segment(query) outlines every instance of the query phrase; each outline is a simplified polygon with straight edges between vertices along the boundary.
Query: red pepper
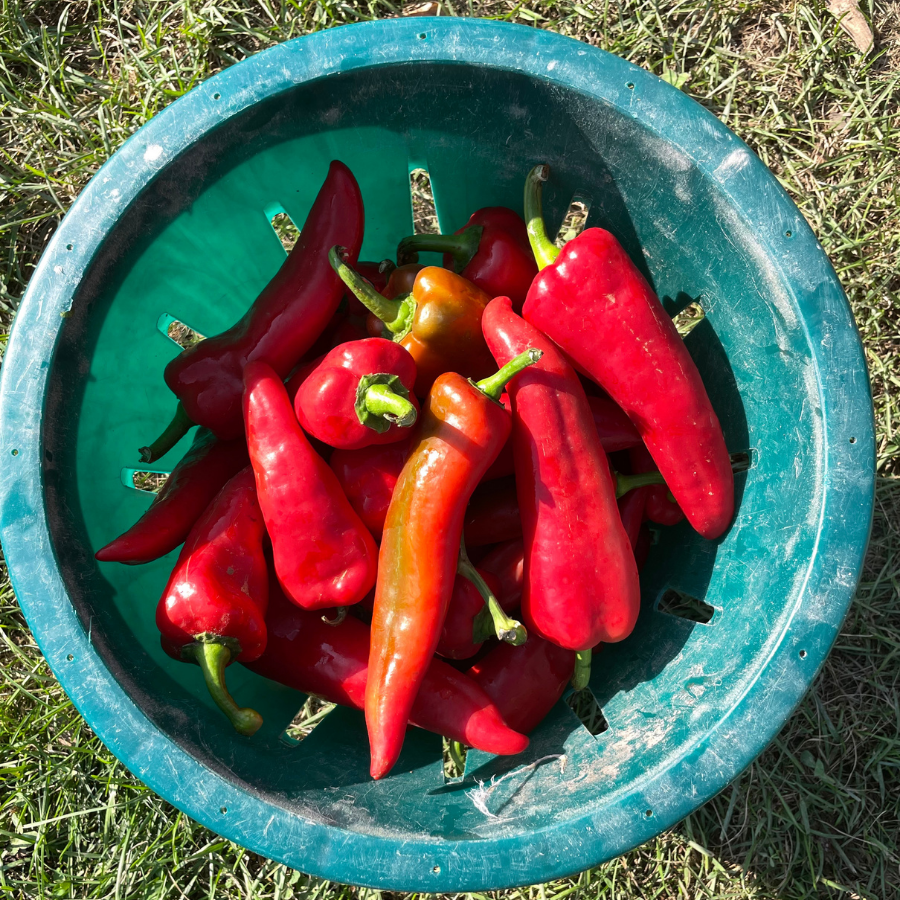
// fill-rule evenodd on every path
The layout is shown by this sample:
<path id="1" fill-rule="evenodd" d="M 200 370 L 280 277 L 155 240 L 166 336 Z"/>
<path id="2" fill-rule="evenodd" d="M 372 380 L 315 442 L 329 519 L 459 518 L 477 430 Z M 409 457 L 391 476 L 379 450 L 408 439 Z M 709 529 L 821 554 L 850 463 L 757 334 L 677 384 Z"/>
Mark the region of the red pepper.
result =
<path id="1" fill-rule="evenodd" d="M 232 661 L 250 662 L 258 658 L 266 647 L 266 628 L 264 618 L 268 600 L 268 578 L 266 561 L 263 555 L 264 523 L 257 499 L 253 473 L 249 465 L 226 484 L 191 530 L 158 605 L 156 619 L 167 652 L 177 652 L 181 659 L 196 661 L 201 667 L 211 696 L 241 734 L 251 735 L 261 726 L 263 720 L 253 709 L 238 708 L 225 686 L 224 669 Z"/>
<path id="2" fill-rule="evenodd" d="M 521 537 L 522 525 L 520 516 L 515 481 L 511 478 L 483 483 L 475 490 L 467 508 L 464 523 L 465 542 L 467 546 L 482 546 Z"/>
<path id="3" fill-rule="evenodd" d="M 137 564 L 149 562 L 167 554 L 183 543 L 191 529 L 227 481 L 249 463 L 244 440 L 224 442 L 218 441 L 207 429 L 200 429 L 188 451 L 175 467 L 143 516 L 126 532 L 96 552 L 95 558 L 101 561 Z"/>
<path id="4" fill-rule="evenodd" d="M 264 362 L 253 362 L 245 368 L 244 414 L 249 454 L 256 478 L 259 501 L 272 544 L 275 570 L 285 592 L 298 605 L 309 610 L 350 605 L 362 599 L 375 582 L 377 551 L 374 541 L 350 505 L 328 464 L 314 451 L 295 418 L 286 389 L 276 372 Z"/>
<path id="5" fill-rule="evenodd" d="M 409 351 L 417 366 L 416 395 L 424 397 L 439 374 L 450 371 L 474 378 L 481 378 L 494 367 L 481 333 L 481 316 L 490 296 L 460 276 L 439 267 L 426 267 L 417 274 L 411 293 L 392 299 L 379 294 L 342 259 L 342 248 L 335 246 L 330 255 L 331 263 L 344 282 L 369 309 L 384 321 L 393 339 Z"/>
<path id="6" fill-rule="evenodd" d="M 524 544 L 521 537 L 498 545 L 490 550 L 479 562 L 479 570 L 491 573 L 500 581 L 498 595 L 505 610 L 509 613 L 518 606 L 521 600 L 524 578 Z"/>
<path id="7" fill-rule="evenodd" d="M 370 630 L 365 624 L 349 616 L 336 625 L 324 624 L 320 615 L 302 610 L 287 601 L 276 585 L 272 591 L 267 619 L 269 639 L 265 655 L 247 667 L 258 674 L 301 691 L 314 694 L 332 702 L 360 709 L 364 707 L 368 667 Z M 523 752 L 529 741 L 505 725 L 492 702 L 470 678 L 437 659 L 432 659 L 427 665 L 420 689 L 409 715 L 409 723 L 491 753 L 507 755 Z"/>
<path id="8" fill-rule="evenodd" d="M 399 757 L 406 722 L 428 663 L 436 648 L 456 576 L 465 507 L 476 485 L 501 448 L 510 430 L 510 415 L 495 398 L 500 396 L 503 383 L 537 356 L 532 351 L 477 386 L 454 372 L 438 376 L 428 396 L 416 441 L 395 488 L 387 515 L 379 557 L 379 571 L 373 615 L 370 673 L 365 706 L 371 753 L 371 773 L 376 780 L 387 773 Z"/>
<path id="9" fill-rule="evenodd" d="M 410 441 L 405 441 L 358 450 L 336 450 L 331 455 L 329 463 L 351 505 L 376 540 L 380 541 L 388 508 L 396 484 L 410 451 Z"/>
<path id="10" fill-rule="evenodd" d="M 540 185 L 548 176 L 549 166 L 536 166 L 529 175 L 526 190 L 526 215 L 532 244 L 541 271 L 533 282 L 522 315 L 556 342 L 571 359 L 604 388 L 633 421 L 675 497 L 693 527 L 708 540 L 718 537 L 728 526 L 734 514 L 734 487 L 730 460 L 722 432 L 699 373 L 678 332 L 653 291 L 614 236 L 601 228 L 589 228 L 559 250 L 546 237 L 540 211 Z"/>
<path id="11" fill-rule="evenodd" d="M 398 246 L 397 255 L 400 260 L 422 251 L 444 252 L 444 267 L 454 271 L 486 292 L 491 298 L 502 295 L 511 297 L 515 310 L 520 310 L 530 286 L 538 270 L 530 247 L 525 223 L 519 215 L 510 209 L 502 207 L 491 207 L 481 209 L 472 214 L 467 224 L 453 235 L 418 234 L 403 239 Z"/>
<path id="12" fill-rule="evenodd" d="M 208 338 L 185 350 L 165 367 L 165 381 L 179 399 L 189 420 L 209 428 L 221 439 L 233 439 L 242 435 L 241 402 L 243 388 L 242 373 L 247 363 L 254 360 L 267 362 L 283 380 L 314 342 L 334 315 L 345 289 L 327 261 L 328 250 L 337 243 L 347 248 L 348 259 L 356 261 L 362 241 L 364 220 L 362 198 L 356 179 L 344 164 L 334 160 L 295 245 L 279 270 L 237 325 L 215 337 Z"/>
<path id="13" fill-rule="evenodd" d="M 476 617 L 485 607 L 485 602 L 475 585 L 461 574 L 457 574 L 436 650 L 437 655 L 452 659 L 466 659 L 474 655 L 481 648 L 483 641 L 473 642 L 473 628 Z M 496 597 L 499 592 L 499 580 L 488 572 L 478 572 Z"/>
<path id="14" fill-rule="evenodd" d="M 343 309 L 339 308 L 311 347 L 304 353 L 301 362 L 305 362 L 325 355 L 332 349 L 344 343 L 364 339 L 368 336 L 364 328 L 364 319 L 349 316 Z"/>
<path id="15" fill-rule="evenodd" d="M 342 449 L 357 449 L 371 445 L 400 441 L 409 435 L 406 429 L 415 422 L 419 404 L 411 394 L 416 378 L 415 363 L 407 351 L 398 344 L 379 338 L 369 338 L 340 345 L 329 352 L 304 379 L 295 396 L 294 407 L 299 422 L 307 432 L 330 446 Z"/>
<path id="16" fill-rule="evenodd" d="M 644 513 L 645 517 L 658 524 L 673 525 L 681 521 L 685 516 L 680 506 L 672 499 L 668 486 L 664 485 L 648 487 Z M 654 472 L 658 470 L 653 458 L 645 446 L 642 444 L 631 449 L 629 453 L 632 469 L 636 473 Z"/>
<path id="17" fill-rule="evenodd" d="M 494 299 L 484 313 L 483 324 L 488 345 L 500 365 L 532 345 L 544 352 L 541 361 L 521 374 L 508 388 L 513 410 L 513 440 L 517 486 L 525 549 L 525 579 L 521 611 L 527 628 L 566 648 L 586 652 L 598 643 L 623 640 L 636 623 L 640 600 L 636 564 L 616 507 L 614 482 L 592 419 L 590 408 L 577 376 L 555 345 L 534 327 L 513 313 L 508 297 Z"/>
<path id="18" fill-rule="evenodd" d="M 521 733 L 529 733 L 538 725 L 561 697 L 574 671 L 576 653 L 532 635 L 524 645 L 517 647 L 507 644 L 499 644 L 469 669 L 468 675 L 480 685 L 497 706 L 506 722 Z"/>
<path id="19" fill-rule="evenodd" d="M 654 489 L 650 487 L 641 487 L 629 492 L 618 500 L 619 511 L 622 523 L 629 540 L 632 550 L 636 552 L 637 544 L 644 515 L 644 510 L 648 492 Z"/>

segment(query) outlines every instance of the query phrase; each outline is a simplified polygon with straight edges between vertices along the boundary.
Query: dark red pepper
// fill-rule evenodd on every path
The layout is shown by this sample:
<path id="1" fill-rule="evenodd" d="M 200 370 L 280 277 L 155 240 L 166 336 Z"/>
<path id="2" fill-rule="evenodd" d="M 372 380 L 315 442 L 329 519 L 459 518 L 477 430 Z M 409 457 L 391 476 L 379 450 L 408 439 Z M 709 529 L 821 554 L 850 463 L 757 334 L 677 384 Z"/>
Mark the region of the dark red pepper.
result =
<path id="1" fill-rule="evenodd" d="M 245 369 L 244 414 L 249 454 L 255 475 L 260 506 L 272 544 L 275 570 L 286 595 L 301 607 L 313 609 L 347 606 L 360 601 L 374 584 L 378 551 L 372 538 L 346 498 L 331 468 L 313 449 L 296 420 L 284 385 L 273 369 L 263 362 L 252 362 Z"/>
<path id="2" fill-rule="evenodd" d="M 167 554 L 183 543 L 193 526 L 228 480 L 249 463 L 245 442 L 241 440 L 224 442 L 218 440 L 207 429 L 200 429 L 188 451 L 175 467 L 143 516 L 126 532 L 95 553 L 95 557 L 98 561 L 137 564 L 149 562 Z"/>
<path id="3" fill-rule="evenodd" d="M 397 250 L 398 260 L 405 261 L 414 253 L 431 251 L 444 253 L 444 267 L 449 268 L 479 287 L 492 298 L 501 295 L 510 297 L 516 310 L 520 310 L 530 286 L 538 270 L 530 247 L 525 223 L 519 215 L 510 209 L 502 207 L 490 207 L 475 211 L 465 226 L 452 235 L 418 234 L 402 239 Z"/>
<path id="4" fill-rule="evenodd" d="M 577 656 L 574 652 L 532 635 L 524 645 L 516 647 L 509 644 L 499 644 L 469 669 L 468 675 L 480 685 L 497 706 L 506 722 L 521 733 L 529 733 L 538 725 L 561 697 L 573 673 Z"/>
<path id="5" fill-rule="evenodd" d="M 632 548 L 635 553 L 644 516 L 644 510 L 648 491 L 652 490 L 652 487 L 641 487 L 627 493 L 618 500 L 619 511 L 622 523 Z"/>
<path id="6" fill-rule="evenodd" d="M 284 597 L 278 586 L 273 585 L 267 617 L 269 640 L 265 654 L 247 667 L 254 672 L 300 691 L 314 694 L 332 702 L 360 709 L 364 707 L 369 660 L 370 628 L 350 615 L 334 626 L 326 624 L 319 615 L 299 609 Z M 409 723 L 490 753 L 506 755 L 519 753 L 527 747 L 528 740 L 505 725 L 492 702 L 470 678 L 440 660 L 430 659 L 409 715 Z"/>
<path id="7" fill-rule="evenodd" d="M 263 720 L 254 710 L 238 707 L 225 686 L 224 669 L 232 661 L 251 662 L 261 655 L 266 645 L 265 613 L 268 601 L 268 573 L 263 551 L 265 528 L 257 497 L 253 473 L 249 465 L 226 484 L 191 530 L 157 607 L 156 620 L 167 652 L 176 653 L 186 661 L 196 661 L 201 667 L 211 696 L 241 734 L 251 735 L 261 726 Z"/>
<path id="8" fill-rule="evenodd" d="M 466 659 L 474 655 L 481 648 L 483 641 L 475 643 L 473 637 L 474 623 L 477 617 L 485 608 L 485 601 L 475 584 L 462 574 L 457 574 L 451 598 L 444 621 L 436 651 L 438 655 L 452 659 Z M 500 582 L 492 573 L 478 571 L 494 596 L 499 600 Z M 501 607 L 506 611 L 506 604 Z"/>
<path id="9" fill-rule="evenodd" d="M 648 487 L 644 511 L 645 517 L 658 524 L 667 525 L 675 525 L 685 517 L 684 512 L 671 496 L 668 486 L 664 485 Z M 635 473 L 642 473 L 659 471 L 651 455 L 645 446 L 642 444 L 633 448 L 628 452 L 632 468 Z"/>
<path id="10" fill-rule="evenodd" d="M 527 629 L 574 651 L 588 651 L 598 643 L 623 640 L 633 629 L 639 609 L 640 594 L 634 557 L 618 513 L 613 479 L 595 428 L 588 402 L 577 376 L 556 346 L 533 326 L 513 313 L 509 299 L 500 297 L 489 303 L 483 318 L 484 333 L 494 357 L 501 365 L 532 345 L 543 351 L 542 360 L 519 375 L 508 387 L 513 410 L 513 441 L 517 486 L 525 549 L 525 578 L 521 610 Z"/>
<path id="11" fill-rule="evenodd" d="M 524 543 L 520 537 L 500 544 L 490 550 L 478 563 L 479 569 L 495 575 L 500 582 L 498 595 L 506 611 L 511 612 L 520 604 L 524 579 Z"/>
<path id="12" fill-rule="evenodd" d="M 501 480 L 494 480 L 483 483 L 475 490 L 466 510 L 464 525 L 464 535 L 467 546 L 481 546 L 509 540 L 522 536 L 522 528 L 515 481 L 512 477 Z"/>
<path id="13" fill-rule="evenodd" d="M 340 449 L 353 449 L 404 440 L 410 433 L 406 430 L 415 422 L 418 411 L 418 402 L 412 392 L 416 378 L 416 366 L 408 352 L 398 344 L 381 338 L 367 338 L 338 346 L 331 350 L 304 379 L 294 398 L 294 410 L 301 425 L 307 432 L 330 446 Z"/>
<path id="14" fill-rule="evenodd" d="M 337 243 L 347 248 L 347 258 L 355 262 L 362 242 L 364 221 L 362 197 L 355 178 L 345 164 L 334 160 L 297 240 L 287 259 L 241 320 L 228 331 L 197 343 L 170 362 L 165 369 L 165 381 L 179 399 L 189 420 L 209 428 L 221 439 L 233 439 L 242 435 L 241 401 L 243 390 L 242 372 L 248 361 L 266 361 L 283 380 L 315 341 L 334 314 L 346 288 L 328 263 L 328 250 Z"/>
<path id="15" fill-rule="evenodd" d="M 358 450 L 336 450 L 331 455 L 329 463 L 351 505 L 376 540 L 380 541 L 388 508 L 396 484 L 410 451 L 410 442 L 406 441 Z"/>
<path id="16" fill-rule="evenodd" d="M 699 373 L 678 332 L 649 285 L 614 236 L 601 228 L 588 228 L 559 251 L 547 237 L 541 217 L 540 191 L 550 167 L 537 165 L 528 176 L 525 202 L 529 233 L 541 272 L 534 280 L 523 308 L 523 317 L 550 337 L 575 363 L 600 384 L 633 421 L 674 496 L 694 528 L 707 539 L 717 538 L 728 526 L 734 514 L 734 486 L 730 460 L 722 432 Z"/>

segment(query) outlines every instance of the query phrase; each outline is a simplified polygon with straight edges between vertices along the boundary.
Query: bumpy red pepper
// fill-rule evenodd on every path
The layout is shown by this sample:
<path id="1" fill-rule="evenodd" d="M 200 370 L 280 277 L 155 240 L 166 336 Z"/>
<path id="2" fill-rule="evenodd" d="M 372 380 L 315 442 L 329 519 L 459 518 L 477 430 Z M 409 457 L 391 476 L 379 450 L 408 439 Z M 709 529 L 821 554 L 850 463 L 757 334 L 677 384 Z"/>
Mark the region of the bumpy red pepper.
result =
<path id="1" fill-rule="evenodd" d="M 588 402 L 577 376 L 555 345 L 534 327 L 513 313 L 509 299 L 500 297 L 488 304 L 483 321 L 485 337 L 500 365 L 532 345 L 543 351 L 542 359 L 519 376 L 508 388 L 513 410 L 513 441 L 518 495 L 525 548 L 525 578 L 521 613 L 528 629 L 570 650 L 587 651 L 598 643 L 623 640 L 636 623 L 640 599 L 636 565 L 616 507 L 615 488 L 606 457 L 594 426 Z"/>
<path id="2" fill-rule="evenodd" d="M 418 401 L 411 394 L 416 378 L 416 366 L 410 354 L 398 344 L 379 338 L 369 338 L 340 345 L 329 352 L 304 379 L 295 396 L 294 407 L 299 422 L 307 432 L 330 446 L 341 449 L 357 449 L 375 444 L 391 443 L 405 439 L 418 414 Z"/>
<path id="3" fill-rule="evenodd" d="M 376 540 L 380 541 L 389 504 L 398 478 L 409 455 L 410 441 L 406 441 L 358 450 L 336 450 L 331 455 L 329 463 L 351 505 Z"/>
<path id="4" fill-rule="evenodd" d="M 524 645 L 517 647 L 507 644 L 498 645 L 469 669 L 468 675 L 480 685 L 495 703 L 508 724 L 522 733 L 529 733 L 539 724 L 560 698 L 573 674 L 576 658 L 576 653 L 532 635 Z"/>
<path id="5" fill-rule="evenodd" d="M 413 254 L 424 251 L 444 252 L 444 266 L 453 270 L 486 292 L 491 298 L 502 295 L 511 297 L 515 310 L 520 310 L 530 286 L 538 270 L 530 247 L 525 223 L 519 215 L 509 208 L 489 206 L 473 213 L 466 225 L 452 235 L 417 234 L 403 239 L 397 249 L 398 260 L 406 260 Z"/>
<path id="6" fill-rule="evenodd" d="M 573 361 L 602 386 L 633 421 L 675 497 L 693 527 L 707 539 L 717 538 L 728 526 L 734 514 L 734 488 L 730 460 L 721 428 L 697 369 L 673 323 L 641 273 L 612 234 L 600 228 L 587 229 L 560 250 L 546 237 L 540 211 L 540 185 L 548 177 L 549 166 L 536 166 L 529 175 L 526 188 L 526 220 L 540 272 L 531 286 L 523 310 L 523 316 L 557 343 Z"/>
<path id="7" fill-rule="evenodd" d="M 156 619 L 166 651 L 187 661 L 196 661 L 201 667 L 211 696 L 241 734 L 251 735 L 261 726 L 263 720 L 255 710 L 238 707 L 225 686 L 224 668 L 232 661 L 250 662 L 261 655 L 266 645 L 265 613 L 268 601 L 268 573 L 263 551 L 264 523 L 257 499 L 253 473 L 249 466 L 228 481 L 190 532 L 158 605 Z"/>
<path id="8" fill-rule="evenodd" d="M 539 355 L 531 351 L 477 386 L 455 373 L 443 374 L 435 381 L 424 408 L 417 440 L 395 487 L 383 533 L 373 617 L 369 675 L 365 707 L 371 754 L 372 777 L 381 778 L 392 768 L 400 753 L 405 726 L 428 663 L 435 651 L 455 580 L 466 504 L 480 479 L 506 440 L 510 427 L 510 415 L 494 397 L 499 397 L 504 382 Z"/>
<path id="9" fill-rule="evenodd" d="M 220 442 L 207 429 L 199 429 L 190 449 L 175 467 L 143 516 L 126 532 L 95 553 L 95 557 L 98 561 L 137 564 L 149 562 L 167 554 L 183 543 L 193 526 L 225 483 L 249 463 L 244 440 Z"/>
<path id="10" fill-rule="evenodd" d="M 673 525 L 681 521 L 685 516 L 679 505 L 672 499 L 668 486 L 660 485 L 647 488 L 644 512 L 645 517 L 658 524 Z M 646 447 L 642 444 L 631 449 L 629 454 L 632 470 L 636 473 L 641 473 L 658 471 L 656 464 Z"/>
<path id="11" fill-rule="evenodd" d="M 332 265 L 343 281 L 370 310 L 383 320 L 394 340 L 407 349 L 415 361 L 417 369 L 415 393 L 424 398 L 437 376 L 450 370 L 472 378 L 483 377 L 494 368 L 481 333 L 481 315 L 490 297 L 465 279 L 447 270 L 436 267 L 423 268 L 416 276 L 412 291 L 407 295 L 390 299 L 377 292 L 349 266 L 343 257 L 343 248 L 335 247 L 330 256 Z"/>
<path id="12" fill-rule="evenodd" d="M 272 543 L 275 571 L 287 595 L 302 608 L 313 609 L 346 606 L 361 600 L 375 582 L 377 550 L 373 539 L 349 503 L 328 464 L 314 451 L 296 420 L 284 385 L 273 369 L 263 362 L 252 362 L 245 369 L 244 414 L 249 454 L 256 478 L 260 506 Z"/>
<path id="13" fill-rule="evenodd" d="M 364 222 L 362 197 L 356 180 L 344 164 L 334 160 L 297 241 L 284 263 L 241 320 L 228 331 L 195 344 L 170 362 L 165 369 L 165 381 L 179 399 L 189 420 L 209 428 L 221 439 L 233 439 L 242 435 L 241 401 L 243 389 L 242 372 L 247 363 L 256 359 L 268 363 L 283 380 L 314 342 L 334 314 L 345 289 L 327 261 L 328 250 L 337 243 L 347 248 L 348 259 L 356 261 L 362 241 Z"/>
<path id="14" fill-rule="evenodd" d="M 300 691 L 317 695 L 331 702 L 363 709 L 368 669 L 370 630 L 365 624 L 349 616 L 334 626 L 324 623 L 319 615 L 299 609 L 287 601 L 276 584 L 270 596 L 270 606 L 266 619 L 270 637 L 265 655 L 248 666 L 252 671 Z M 523 752 L 529 741 L 505 725 L 492 702 L 472 680 L 446 663 L 433 658 L 427 665 L 420 689 L 409 714 L 409 723 L 491 753 L 506 755 Z"/>

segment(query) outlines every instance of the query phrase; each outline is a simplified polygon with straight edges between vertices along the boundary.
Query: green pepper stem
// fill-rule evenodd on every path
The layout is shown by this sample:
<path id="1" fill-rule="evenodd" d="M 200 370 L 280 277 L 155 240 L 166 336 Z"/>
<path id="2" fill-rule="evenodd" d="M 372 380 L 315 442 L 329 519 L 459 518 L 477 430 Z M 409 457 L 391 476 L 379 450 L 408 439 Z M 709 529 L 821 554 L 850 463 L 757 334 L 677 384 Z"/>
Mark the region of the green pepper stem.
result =
<path id="1" fill-rule="evenodd" d="M 448 743 L 448 749 L 450 758 L 460 775 L 464 774 L 465 766 L 465 756 L 463 752 L 464 747 L 459 741 L 451 740 Z"/>
<path id="2" fill-rule="evenodd" d="M 417 411 L 414 405 L 407 399 L 392 390 L 391 386 L 387 384 L 373 384 L 366 389 L 364 402 L 367 410 L 374 415 L 383 417 L 400 427 L 409 427 L 416 421 Z"/>
<path id="3" fill-rule="evenodd" d="M 449 235 L 439 234 L 417 234 L 404 238 L 397 247 L 397 259 L 404 259 L 419 252 L 437 252 L 451 255 L 454 263 L 454 271 L 458 274 L 464 270 L 478 251 L 483 232 L 483 226 L 471 226 L 456 234 Z"/>
<path id="4" fill-rule="evenodd" d="M 616 497 L 617 499 L 634 489 L 650 485 L 665 484 L 665 481 L 660 472 L 656 471 L 631 475 L 626 475 L 616 472 L 614 475 L 616 482 Z"/>
<path id="5" fill-rule="evenodd" d="M 333 616 L 321 615 L 321 621 L 330 626 L 336 626 L 342 623 L 346 617 L 348 612 L 348 608 L 347 606 L 333 608 Z"/>
<path id="6" fill-rule="evenodd" d="M 252 709 L 239 707 L 227 689 L 225 682 L 225 667 L 231 659 L 232 651 L 226 644 L 213 641 L 199 641 L 186 649 L 194 658 L 200 666 L 208 689 L 214 701 L 231 722 L 237 732 L 246 736 L 252 735 L 261 727 L 263 720 L 259 713 Z"/>
<path id="7" fill-rule="evenodd" d="M 189 430 L 196 425 L 188 416 L 181 402 L 179 401 L 173 418 L 161 435 L 150 445 L 139 449 L 141 463 L 152 463 L 158 460 L 174 447 Z"/>
<path id="8" fill-rule="evenodd" d="M 539 164 L 530 171 L 526 179 L 524 195 L 524 211 L 529 241 L 539 269 L 543 269 L 555 261 L 561 251 L 547 236 L 542 210 L 542 185 L 549 178 L 550 168 L 547 164 Z"/>
<path id="9" fill-rule="evenodd" d="M 498 401 L 507 383 L 516 375 L 524 369 L 540 360 L 544 352 L 535 348 L 530 348 L 511 360 L 493 375 L 476 383 L 475 386 L 489 397 Z"/>
<path id="10" fill-rule="evenodd" d="M 471 582 L 481 595 L 486 605 L 478 614 L 473 623 L 473 643 L 479 643 L 494 635 L 499 639 L 518 647 L 527 640 L 527 631 L 520 622 L 508 616 L 501 607 L 498 600 L 468 557 L 463 537 L 460 542 L 460 551 L 457 572 Z"/>
<path id="11" fill-rule="evenodd" d="M 344 283 L 363 304 L 378 318 L 385 323 L 386 327 L 393 333 L 406 332 L 408 328 L 412 313 L 409 301 L 405 299 L 390 299 L 383 296 L 364 278 L 344 261 L 343 256 L 347 253 L 346 248 L 335 246 L 329 252 L 329 262 Z"/>
<path id="12" fill-rule="evenodd" d="M 584 689 L 588 684 L 590 678 L 592 657 L 592 649 L 585 650 L 576 652 L 576 657 L 575 666 L 572 678 L 572 686 L 576 691 Z"/>

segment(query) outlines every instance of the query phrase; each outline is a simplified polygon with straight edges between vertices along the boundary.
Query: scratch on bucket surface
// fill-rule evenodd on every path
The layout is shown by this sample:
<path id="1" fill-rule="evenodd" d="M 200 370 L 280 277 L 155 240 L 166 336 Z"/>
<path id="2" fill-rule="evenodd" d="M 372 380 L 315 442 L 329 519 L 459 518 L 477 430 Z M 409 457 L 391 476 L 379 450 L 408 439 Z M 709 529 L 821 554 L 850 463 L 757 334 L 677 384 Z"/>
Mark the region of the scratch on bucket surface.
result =
<path id="1" fill-rule="evenodd" d="M 493 775 L 486 787 L 485 781 L 477 780 L 478 788 L 466 792 L 466 796 L 470 799 L 476 809 L 489 818 L 499 821 L 508 821 L 509 817 L 498 816 L 489 810 L 487 804 L 491 794 L 499 784 L 511 777 L 523 774 L 534 769 L 542 763 L 555 759 L 560 759 L 560 770 L 565 771 L 566 754 L 552 754 L 540 758 L 526 766 L 511 771 L 499 778 Z"/>

